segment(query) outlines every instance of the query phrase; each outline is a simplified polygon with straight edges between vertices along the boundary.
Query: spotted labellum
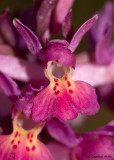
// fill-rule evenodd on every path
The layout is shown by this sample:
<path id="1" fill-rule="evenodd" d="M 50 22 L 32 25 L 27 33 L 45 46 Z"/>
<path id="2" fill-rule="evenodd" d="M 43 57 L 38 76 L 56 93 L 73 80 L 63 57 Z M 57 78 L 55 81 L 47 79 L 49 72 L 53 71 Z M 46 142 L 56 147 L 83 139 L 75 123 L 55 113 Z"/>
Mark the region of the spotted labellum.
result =
<path id="1" fill-rule="evenodd" d="M 24 115 L 19 112 L 17 112 L 14 118 L 13 123 L 13 130 L 12 134 L 8 135 L 1 135 L 0 138 L 0 142 L 2 145 L 0 148 L 0 159 L 3 160 L 17 159 L 18 160 L 33 160 L 31 159 L 38 160 L 36 159 L 43 160 L 51 160 L 51 156 L 48 150 L 44 144 L 37 139 L 37 135 L 41 132 L 43 126 L 41 124 L 37 124 L 34 128 L 30 129 L 24 129 L 23 126 L 23 117 Z M 30 128 L 30 125 L 29 126 Z"/>

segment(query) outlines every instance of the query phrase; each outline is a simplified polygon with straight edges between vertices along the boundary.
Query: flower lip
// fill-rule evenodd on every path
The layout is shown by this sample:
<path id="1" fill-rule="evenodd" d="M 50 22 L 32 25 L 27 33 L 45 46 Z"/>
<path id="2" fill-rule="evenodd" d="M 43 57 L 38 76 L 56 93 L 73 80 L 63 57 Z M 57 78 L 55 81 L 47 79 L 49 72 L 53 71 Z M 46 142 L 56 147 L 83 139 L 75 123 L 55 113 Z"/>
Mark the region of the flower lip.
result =
<path id="1" fill-rule="evenodd" d="M 76 59 L 74 54 L 68 49 L 66 45 L 60 43 L 56 43 L 56 42 L 54 43 L 48 47 L 47 48 L 45 52 L 45 61 L 46 67 L 47 69 L 47 65 L 48 61 L 55 61 L 59 63 L 64 66 L 72 66 L 74 69 L 76 64 Z"/>

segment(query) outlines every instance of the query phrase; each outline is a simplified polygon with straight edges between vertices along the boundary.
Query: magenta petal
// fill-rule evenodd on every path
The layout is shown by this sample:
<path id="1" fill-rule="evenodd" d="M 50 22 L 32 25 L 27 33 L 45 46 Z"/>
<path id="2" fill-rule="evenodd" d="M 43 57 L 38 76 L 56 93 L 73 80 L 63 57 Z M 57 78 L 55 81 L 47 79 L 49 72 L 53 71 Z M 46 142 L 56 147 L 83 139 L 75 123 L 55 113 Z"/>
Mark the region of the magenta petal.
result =
<path id="1" fill-rule="evenodd" d="M 44 89 L 39 93 L 37 95 L 34 99 L 32 109 L 32 119 L 37 122 L 42 121 L 49 120 L 53 118 L 54 117 L 56 117 L 63 121 L 67 120 L 68 119 L 72 119 L 76 118 L 78 114 L 77 114 L 76 110 L 72 104 L 70 102 L 69 98 L 65 89 L 63 87 L 61 92 L 63 92 L 61 96 L 56 96 L 53 94 L 51 89 L 49 85 L 48 87 Z M 64 103 L 61 102 L 65 101 L 64 102 Z"/>
<path id="2" fill-rule="evenodd" d="M 54 12 L 52 24 L 52 33 L 56 34 L 60 31 L 61 25 L 62 24 L 64 20 L 72 5 L 74 1 L 75 0 L 67 0 L 69 1 L 63 0 L 58 0 L 58 2 Z"/>
<path id="3" fill-rule="evenodd" d="M 4 93 L 6 95 L 13 100 L 15 100 L 16 97 L 20 95 L 21 92 L 17 85 L 15 81 L 5 74 L 1 72 L 0 73 L 0 87 Z"/>
<path id="4" fill-rule="evenodd" d="M 73 32 L 72 19 L 72 10 L 70 10 L 66 17 L 65 18 L 65 19 L 62 25 L 62 33 L 66 40 L 70 42 L 73 36 Z"/>
<path id="5" fill-rule="evenodd" d="M 29 117 L 31 114 L 31 110 L 33 102 L 33 100 L 35 96 L 38 92 L 40 90 L 37 90 L 33 89 L 31 85 L 26 85 L 28 86 L 24 87 L 21 94 L 18 98 L 14 105 L 14 108 L 21 111 L 25 113 L 25 115 Z"/>
<path id="6" fill-rule="evenodd" d="M 52 160 L 51 154 L 50 153 L 45 145 L 36 138 L 30 139 L 32 139 L 32 143 L 29 142 L 30 138 L 31 137 L 27 138 L 30 134 L 28 130 L 28 134 L 27 136 L 26 132 L 18 132 L 17 130 L 17 132 L 11 135 L 5 135 L 1 136 L 0 134 L 0 160 Z M 19 137 L 19 133 L 21 133 L 20 135 Z"/>
<path id="7" fill-rule="evenodd" d="M 54 113 L 54 109 L 52 105 L 53 105 L 54 100 L 52 95 L 49 90 L 49 87 L 47 87 L 44 89 L 39 93 L 38 94 L 34 99 L 33 101 L 32 112 L 32 119 L 37 122 L 46 120 L 47 119 L 53 118 Z"/>
<path id="8" fill-rule="evenodd" d="M 41 44 L 39 40 L 29 28 L 22 24 L 20 20 L 16 19 L 14 19 L 13 22 L 14 25 L 23 38 L 28 48 L 32 54 L 38 57 L 39 55 L 39 53 L 42 48 Z"/>
<path id="9" fill-rule="evenodd" d="M 76 138 L 75 134 L 72 129 L 67 123 L 59 121 L 58 119 L 53 119 L 47 123 L 46 126 L 48 132 L 51 136 L 52 137 L 63 144 L 64 144 L 69 147 L 73 147 L 77 142 L 77 138 Z"/>
<path id="10" fill-rule="evenodd" d="M 57 2 L 57 0 L 50 0 L 52 1 L 48 0 L 44 0 L 41 4 L 40 8 L 38 10 L 36 17 L 37 31 L 37 35 L 39 39 L 41 42 L 45 42 L 47 38 L 48 40 L 50 36 L 50 32 L 49 28 L 50 30 L 49 26 L 50 28 L 51 15 L 54 8 Z"/>
<path id="11" fill-rule="evenodd" d="M 97 96 L 95 92 L 95 90 L 92 86 L 87 83 L 80 81 L 76 81 L 75 83 L 75 87 L 74 92 L 71 97 L 71 100 L 76 109 L 77 112 L 82 114 L 83 115 L 93 115 L 97 112 L 99 111 L 100 107 L 97 101 Z"/>
<path id="12" fill-rule="evenodd" d="M 73 53 L 79 44 L 81 40 L 84 35 L 93 25 L 96 21 L 98 17 L 98 15 L 96 15 L 94 16 L 85 22 L 78 30 L 73 37 L 70 43 L 68 48 L 69 48 Z"/>
<path id="13" fill-rule="evenodd" d="M 93 63 L 87 63 L 79 65 L 77 65 L 76 69 L 73 71 L 72 75 L 71 79 L 72 77 L 72 80 L 76 81 L 79 80 L 83 81 L 83 80 L 88 83 L 92 85 L 93 86 L 98 86 L 109 83 L 113 83 L 114 81 L 114 74 L 113 70 L 114 66 L 114 61 L 112 58 L 112 62 L 109 65 L 105 66 L 100 66 Z"/>
<path id="14" fill-rule="evenodd" d="M 24 82 L 29 82 L 36 83 L 37 81 L 37 85 L 46 85 L 48 81 L 47 80 L 45 77 L 44 73 L 43 75 L 44 68 L 45 67 L 41 64 L 33 62 L 30 62 L 20 58 L 10 56 L 0 55 L 0 70 L 5 73 L 9 75 L 11 77 L 17 80 L 20 80 Z"/>
<path id="15" fill-rule="evenodd" d="M 78 113 L 80 113 L 84 115 L 94 115 L 99 110 L 99 106 L 97 101 L 97 97 L 95 91 L 95 89 L 90 85 L 84 82 L 79 81 L 75 82 L 70 79 L 67 79 L 67 77 L 63 77 L 62 79 L 56 79 L 53 81 L 51 81 L 50 85 L 37 94 L 33 101 L 32 112 L 32 116 L 33 120 L 37 122 L 40 121 L 49 120 L 54 117 L 56 117 L 63 121 L 70 120 L 71 120 L 77 117 L 78 115 Z"/>
<path id="16" fill-rule="evenodd" d="M 96 135 L 96 137 L 89 139 L 85 140 L 80 143 L 79 144 L 76 148 L 75 151 L 75 155 L 76 159 L 81 160 L 95 159 L 102 160 L 100 159 L 107 160 L 109 159 L 112 160 L 114 159 L 114 139 L 106 136 L 102 136 L 98 137 Z M 96 155 L 97 157 L 97 158 L 95 157 Z"/>
<path id="17" fill-rule="evenodd" d="M 67 147 L 59 143 L 56 143 L 52 142 L 54 143 L 49 143 L 47 146 L 52 156 L 53 160 L 72 160 L 71 157 L 71 150 Z"/>

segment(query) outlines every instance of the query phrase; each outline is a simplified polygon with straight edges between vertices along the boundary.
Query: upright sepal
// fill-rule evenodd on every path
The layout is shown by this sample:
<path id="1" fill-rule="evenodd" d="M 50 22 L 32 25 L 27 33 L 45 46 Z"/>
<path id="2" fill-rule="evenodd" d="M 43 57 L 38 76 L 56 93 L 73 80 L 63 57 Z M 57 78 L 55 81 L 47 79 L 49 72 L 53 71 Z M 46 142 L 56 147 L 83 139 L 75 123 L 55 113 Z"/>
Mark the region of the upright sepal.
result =
<path id="1" fill-rule="evenodd" d="M 41 44 L 39 40 L 29 28 L 22 24 L 20 20 L 16 19 L 14 19 L 13 22 L 14 25 L 23 38 L 30 52 L 34 55 L 38 57 L 39 57 L 40 52 L 42 49 L 42 48 Z"/>
<path id="2" fill-rule="evenodd" d="M 98 15 L 96 15 L 94 16 L 85 22 L 78 30 L 73 37 L 68 47 L 73 53 L 79 44 L 81 40 L 84 35 L 93 25 L 96 21 L 98 17 Z"/>

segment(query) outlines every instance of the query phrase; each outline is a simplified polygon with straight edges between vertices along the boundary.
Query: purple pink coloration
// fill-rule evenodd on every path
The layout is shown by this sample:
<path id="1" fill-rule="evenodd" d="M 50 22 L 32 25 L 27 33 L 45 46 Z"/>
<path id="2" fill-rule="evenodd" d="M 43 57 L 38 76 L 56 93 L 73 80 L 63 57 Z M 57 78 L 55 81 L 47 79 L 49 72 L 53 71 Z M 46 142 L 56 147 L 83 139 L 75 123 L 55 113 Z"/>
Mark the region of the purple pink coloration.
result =
<path id="1" fill-rule="evenodd" d="M 46 120 L 52 117 L 56 117 L 62 120 L 69 120 L 73 119 L 77 117 L 78 113 L 80 113 L 84 115 L 92 115 L 96 113 L 99 109 L 99 106 L 96 100 L 97 98 L 95 91 L 90 85 L 84 82 L 79 81 L 75 82 L 66 76 L 59 79 L 55 79 L 54 77 L 54 81 L 51 81 L 50 85 L 37 94 L 33 101 L 32 112 L 32 117 L 34 121 L 41 121 Z M 58 85 L 55 84 L 58 83 Z"/>

